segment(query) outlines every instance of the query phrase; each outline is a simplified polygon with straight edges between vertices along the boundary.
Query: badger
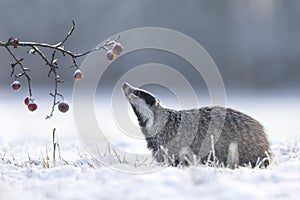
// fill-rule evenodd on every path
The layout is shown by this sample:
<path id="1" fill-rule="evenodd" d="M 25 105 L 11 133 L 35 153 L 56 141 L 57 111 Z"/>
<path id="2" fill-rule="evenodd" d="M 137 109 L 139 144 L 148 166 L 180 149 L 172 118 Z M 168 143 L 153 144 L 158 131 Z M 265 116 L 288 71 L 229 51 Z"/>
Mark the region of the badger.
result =
<path id="1" fill-rule="evenodd" d="M 153 159 L 160 163 L 165 163 L 172 166 L 188 166 L 196 164 L 218 163 L 228 167 L 234 168 L 239 166 L 266 167 L 269 165 L 271 158 L 270 144 L 264 130 L 263 126 L 257 121 L 251 117 L 243 113 L 236 110 L 219 106 L 201 107 L 201 108 L 185 110 L 174 110 L 163 107 L 160 102 L 155 96 L 148 92 L 139 88 L 134 87 L 125 82 L 122 88 L 123 93 L 131 106 L 137 118 L 141 131 L 145 137 L 148 149 L 152 152 Z"/>

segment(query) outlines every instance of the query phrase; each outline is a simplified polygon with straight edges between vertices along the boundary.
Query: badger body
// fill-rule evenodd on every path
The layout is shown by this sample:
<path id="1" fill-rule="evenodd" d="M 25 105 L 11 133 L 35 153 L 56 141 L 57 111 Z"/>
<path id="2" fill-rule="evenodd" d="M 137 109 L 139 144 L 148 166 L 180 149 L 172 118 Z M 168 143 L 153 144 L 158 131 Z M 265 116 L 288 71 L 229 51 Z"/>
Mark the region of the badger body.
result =
<path id="1" fill-rule="evenodd" d="M 165 108 L 160 104 L 159 100 L 149 93 L 138 88 L 133 87 L 127 83 L 123 84 L 123 93 L 131 105 L 136 115 L 142 132 L 145 137 L 148 147 L 152 152 L 153 157 L 159 162 L 163 162 L 175 166 L 179 164 L 184 165 L 189 165 L 196 160 L 203 163 L 216 159 L 219 163 L 223 163 L 226 166 L 233 167 L 238 165 L 265 166 L 269 164 L 271 155 L 269 142 L 262 126 L 258 121 L 247 115 L 233 109 L 216 106 L 210 107 L 203 107 L 198 109 L 182 110 L 179 111 Z"/>

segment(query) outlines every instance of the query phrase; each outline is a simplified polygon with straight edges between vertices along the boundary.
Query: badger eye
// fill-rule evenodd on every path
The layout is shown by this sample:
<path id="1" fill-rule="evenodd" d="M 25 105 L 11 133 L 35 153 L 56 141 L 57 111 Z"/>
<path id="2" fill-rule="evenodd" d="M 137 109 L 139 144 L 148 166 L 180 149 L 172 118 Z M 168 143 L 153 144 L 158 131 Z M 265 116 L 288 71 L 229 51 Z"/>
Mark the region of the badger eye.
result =
<path id="1" fill-rule="evenodd" d="M 134 95 L 139 97 L 140 95 L 140 91 L 136 90 L 133 92 Z"/>

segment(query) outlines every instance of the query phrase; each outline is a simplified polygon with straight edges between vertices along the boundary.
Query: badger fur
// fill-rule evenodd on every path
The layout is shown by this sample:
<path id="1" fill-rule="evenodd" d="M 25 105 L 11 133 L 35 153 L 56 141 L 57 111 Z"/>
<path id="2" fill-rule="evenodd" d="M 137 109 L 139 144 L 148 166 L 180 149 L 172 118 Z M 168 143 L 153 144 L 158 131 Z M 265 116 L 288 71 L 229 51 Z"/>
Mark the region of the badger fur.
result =
<path id="1" fill-rule="evenodd" d="M 182 110 L 178 111 L 166 108 L 161 105 L 158 99 L 148 92 L 132 86 L 125 82 L 122 88 L 123 92 L 130 104 L 137 118 L 139 125 L 147 143 L 147 147 L 151 150 L 153 156 L 156 161 L 176 166 L 180 164 L 184 166 L 190 165 L 195 159 L 201 163 L 205 163 L 215 159 L 226 166 L 233 167 L 240 165 L 250 165 L 253 167 L 258 166 L 260 167 L 269 165 L 271 155 L 269 142 L 262 126 L 259 122 L 247 115 L 233 109 L 216 106 L 210 107 L 203 107 L 198 109 Z M 212 121 L 212 113 L 216 119 L 221 119 Z M 209 135 L 207 138 L 208 130 L 213 130 Z M 221 121 L 223 112 L 225 119 Z M 205 149 L 209 149 L 209 153 L 205 153 Z M 217 136 L 218 129 L 220 134 Z M 214 144 L 214 138 L 217 139 Z"/>

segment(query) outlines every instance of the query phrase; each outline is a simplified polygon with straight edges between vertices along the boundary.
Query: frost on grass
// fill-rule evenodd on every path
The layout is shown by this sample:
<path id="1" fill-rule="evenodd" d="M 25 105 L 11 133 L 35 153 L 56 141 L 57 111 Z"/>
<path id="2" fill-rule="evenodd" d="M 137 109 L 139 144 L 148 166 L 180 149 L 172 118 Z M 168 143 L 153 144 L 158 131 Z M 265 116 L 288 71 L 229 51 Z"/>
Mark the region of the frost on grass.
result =
<path id="1" fill-rule="evenodd" d="M 103 167 L 99 160 L 90 155 L 79 146 L 73 144 L 60 146 L 60 156 L 56 157 L 55 164 L 51 156 L 54 148 L 47 146 L 49 167 L 46 167 L 45 162 L 47 156 L 45 144 L 26 144 L 22 147 L 13 147 L 0 145 L 0 199 L 19 199 L 21 194 L 22 199 L 45 199 L 49 198 L 64 199 L 155 199 L 162 197 L 177 199 L 197 199 L 201 198 L 224 199 L 239 199 L 243 198 L 266 199 L 279 199 L 296 198 L 300 187 L 300 139 L 282 143 L 276 143 L 272 145 L 273 157 L 274 162 L 266 169 L 262 169 L 246 167 L 240 167 L 234 170 L 227 168 L 201 165 L 185 168 L 179 168 L 169 167 L 155 173 L 139 175 L 125 174 L 117 172 L 107 167 Z M 144 168 L 147 162 L 139 160 L 132 164 L 123 158 L 119 161 L 112 149 L 103 159 L 111 160 L 113 166 L 123 164 L 131 168 Z"/>

